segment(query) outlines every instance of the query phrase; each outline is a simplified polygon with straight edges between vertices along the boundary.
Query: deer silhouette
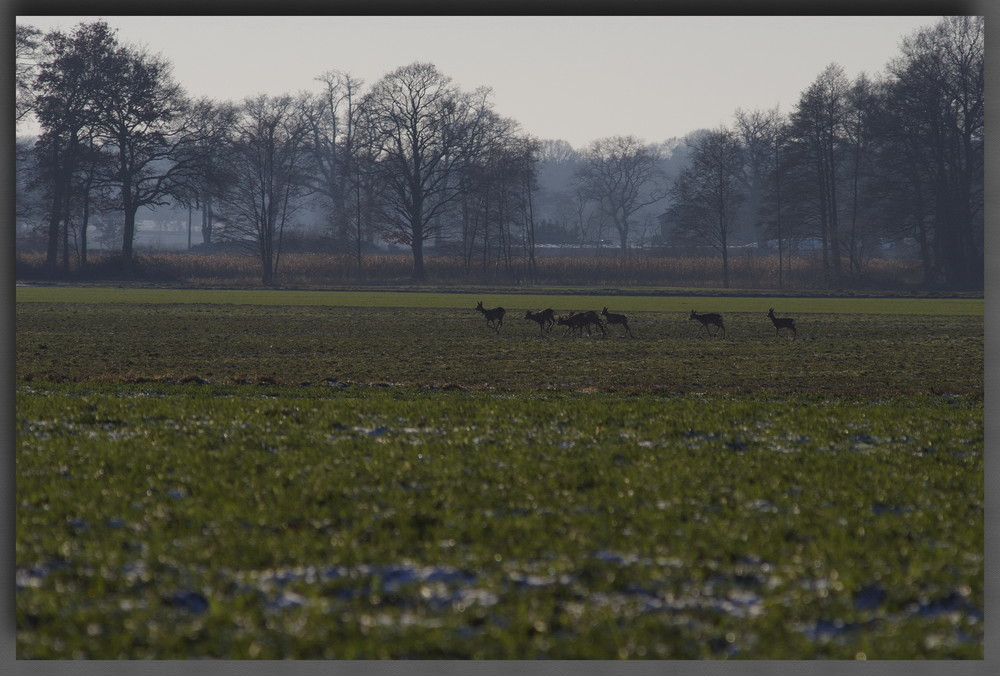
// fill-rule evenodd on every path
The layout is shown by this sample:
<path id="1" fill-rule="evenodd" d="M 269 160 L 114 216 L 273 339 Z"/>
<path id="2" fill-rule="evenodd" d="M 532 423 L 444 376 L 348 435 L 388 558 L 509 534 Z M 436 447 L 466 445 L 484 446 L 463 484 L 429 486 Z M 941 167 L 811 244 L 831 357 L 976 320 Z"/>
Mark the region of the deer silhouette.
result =
<path id="1" fill-rule="evenodd" d="M 600 315 L 605 316 L 605 320 L 608 326 L 615 324 L 622 325 L 630 337 L 634 337 L 630 329 L 627 316 L 623 314 L 609 313 L 607 307 L 604 307 Z"/>
<path id="2" fill-rule="evenodd" d="M 593 311 L 587 311 L 579 314 L 571 312 L 568 316 L 561 317 L 556 320 L 558 324 L 568 327 L 564 333 L 571 331 L 575 333 L 582 332 L 583 327 L 587 329 L 588 335 L 591 335 L 591 325 L 596 325 L 605 337 L 607 334 L 604 325 L 598 314 Z"/>
<path id="3" fill-rule="evenodd" d="M 775 316 L 773 308 L 770 308 L 767 314 L 776 330 L 776 337 L 778 337 L 782 328 L 791 329 L 794 340 L 797 336 L 797 330 L 795 324 L 795 319 L 791 318 L 780 318 Z"/>
<path id="4" fill-rule="evenodd" d="M 494 329 L 498 333 L 502 325 L 504 316 L 506 311 L 503 307 L 498 307 L 490 309 L 485 309 L 483 306 L 481 301 L 479 301 L 476 306 L 476 310 L 483 314 L 487 321 L 487 325 Z"/>
<path id="5" fill-rule="evenodd" d="M 724 338 L 726 333 L 723 321 L 722 315 L 717 313 L 710 313 L 700 314 L 692 310 L 689 320 L 695 320 L 699 321 L 706 332 L 711 336 L 718 335 L 720 329 Z M 709 324 L 718 327 L 714 334 L 708 329 Z"/>
<path id="6" fill-rule="evenodd" d="M 554 310 L 550 308 L 537 312 L 526 311 L 524 319 L 534 321 L 538 324 L 542 335 L 550 331 L 555 322 Z"/>

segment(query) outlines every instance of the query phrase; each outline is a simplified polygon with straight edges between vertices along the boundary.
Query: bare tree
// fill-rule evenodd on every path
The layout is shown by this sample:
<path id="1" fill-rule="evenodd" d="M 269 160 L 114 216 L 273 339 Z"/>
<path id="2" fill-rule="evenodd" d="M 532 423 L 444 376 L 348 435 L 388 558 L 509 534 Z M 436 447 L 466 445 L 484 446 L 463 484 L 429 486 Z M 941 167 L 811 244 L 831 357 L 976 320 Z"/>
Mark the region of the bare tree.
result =
<path id="1" fill-rule="evenodd" d="M 311 168 L 307 142 L 309 125 L 305 112 L 306 100 L 287 96 L 270 97 L 264 95 L 246 99 L 234 126 L 232 144 L 227 154 L 228 169 L 234 180 L 220 200 L 222 235 L 224 239 L 241 243 L 254 252 L 261 264 L 261 280 L 264 285 L 273 284 L 277 273 L 284 230 L 301 204 L 300 199 L 307 191 L 307 173 Z"/>
<path id="2" fill-rule="evenodd" d="M 894 239 L 912 238 L 916 243 L 923 273 L 923 284 L 934 284 L 940 272 L 936 265 L 932 237 L 934 216 L 933 211 L 932 185 L 928 177 L 925 141 L 921 139 L 922 121 L 918 117 L 906 112 L 898 97 L 898 84 L 890 80 L 885 83 L 884 99 L 875 121 L 877 139 L 873 164 L 879 169 L 873 179 L 873 188 L 879 201 L 878 216 L 883 232 Z"/>
<path id="3" fill-rule="evenodd" d="M 803 93 L 791 117 L 792 142 L 799 146 L 800 167 L 810 178 L 814 187 L 814 206 L 819 222 L 824 268 L 832 268 L 834 278 L 838 278 L 841 271 L 840 221 L 842 192 L 843 157 L 845 150 L 843 135 L 846 107 L 846 99 L 849 83 L 841 66 L 831 63 Z"/>
<path id="4" fill-rule="evenodd" d="M 884 101 L 884 94 L 876 83 L 862 73 L 850 84 L 845 103 L 844 140 L 846 160 L 846 174 L 849 181 L 848 188 L 846 252 L 848 256 L 851 274 L 861 273 L 864 261 L 876 243 L 879 234 L 873 219 L 873 199 L 871 185 L 878 169 L 875 164 L 877 147 L 876 126 Z"/>
<path id="5" fill-rule="evenodd" d="M 783 288 L 787 279 L 786 272 L 790 275 L 791 265 L 790 243 L 793 238 L 803 233 L 802 227 L 791 227 L 797 223 L 801 224 L 804 219 L 796 217 L 792 210 L 789 195 L 795 188 L 790 176 L 794 177 L 794 163 L 789 152 L 790 144 L 788 140 L 790 126 L 786 118 L 780 117 L 775 120 L 773 137 L 772 160 L 765 185 L 764 198 L 761 205 L 766 237 L 776 239 L 778 254 L 778 287 Z"/>
<path id="6" fill-rule="evenodd" d="M 563 163 L 578 161 L 580 156 L 566 140 L 560 140 L 546 139 L 538 141 L 539 147 L 538 153 L 540 162 Z"/>
<path id="7" fill-rule="evenodd" d="M 15 82 L 16 90 L 15 120 L 18 124 L 34 111 L 34 93 L 31 85 L 37 74 L 39 58 L 42 44 L 41 39 L 42 34 L 40 30 L 30 25 L 18 24 L 16 28 L 15 46 L 16 50 L 16 63 Z"/>
<path id="8" fill-rule="evenodd" d="M 628 248 L 632 218 L 638 211 L 663 199 L 667 195 L 662 184 L 664 177 L 659 165 L 660 157 L 657 147 L 645 144 L 633 136 L 617 136 L 594 141 L 586 153 L 583 166 L 577 171 L 577 179 L 584 190 L 598 205 L 601 212 L 617 230 L 623 253 Z"/>
<path id="9" fill-rule="evenodd" d="M 125 272 L 131 272 L 136 211 L 141 207 L 162 205 L 181 188 L 185 174 L 191 170 L 190 162 L 183 159 L 182 149 L 198 139 L 187 118 L 188 102 L 179 85 L 171 78 L 169 62 L 139 49 L 120 45 L 105 21 L 80 25 L 70 37 L 57 32 L 46 37 L 50 55 L 39 72 L 37 110 L 43 130 L 44 148 L 59 179 L 53 182 L 54 203 L 69 204 L 68 179 L 76 170 L 83 142 L 102 156 L 96 173 L 88 176 L 88 184 L 112 191 L 124 216 L 122 251 Z M 53 210 L 48 259 L 53 259 L 53 238 L 65 206 Z"/>
<path id="10" fill-rule="evenodd" d="M 439 219 L 459 196 L 458 173 L 478 148 L 477 141 L 487 120 L 489 90 L 481 89 L 471 94 L 463 94 L 431 64 L 415 63 L 392 71 L 373 86 L 364 101 L 372 128 L 380 193 L 389 240 L 410 246 L 413 254 L 413 278 L 419 281 L 425 279 L 424 244 L 440 227 Z"/>
<path id="11" fill-rule="evenodd" d="M 106 23 L 81 24 L 69 35 L 56 30 L 44 36 L 44 58 L 39 65 L 33 87 L 33 110 L 43 130 L 34 148 L 37 158 L 36 183 L 42 187 L 50 205 L 48 217 L 46 263 L 51 269 L 57 265 L 60 240 L 63 245 L 63 263 L 68 266 L 68 247 L 71 209 L 79 187 L 77 180 L 85 157 L 94 158 L 93 148 L 100 145 L 95 129 L 100 110 L 100 103 L 110 65 L 119 47 L 112 31 Z"/>
<path id="12" fill-rule="evenodd" d="M 694 137 L 691 153 L 691 162 L 676 178 L 671 191 L 672 203 L 665 215 L 665 220 L 673 226 L 675 232 L 682 240 L 712 247 L 722 255 L 723 286 L 729 288 L 729 249 L 731 233 L 746 196 L 741 176 L 745 160 L 742 146 L 733 131 L 723 128 Z"/>
<path id="13" fill-rule="evenodd" d="M 323 196 L 328 204 L 334 239 L 342 248 L 354 239 L 355 251 L 360 261 L 362 239 L 359 228 L 358 196 L 361 182 L 359 177 L 360 123 L 361 112 L 359 106 L 363 81 L 341 71 L 330 70 L 317 78 L 325 87 L 313 100 L 306 110 L 310 128 L 309 140 L 316 170 L 312 185 L 314 190 Z"/>
<path id="14" fill-rule="evenodd" d="M 178 188 L 174 193 L 175 200 L 191 209 L 200 207 L 202 242 L 210 245 L 213 241 L 216 197 L 224 194 L 235 179 L 225 156 L 229 148 L 230 133 L 238 115 L 238 107 L 228 102 L 216 102 L 206 99 L 201 99 L 192 103 L 188 117 L 190 128 L 196 132 L 194 141 L 178 148 L 174 157 L 175 161 L 181 162 L 186 168 L 182 176 L 178 176 Z"/>
<path id="15" fill-rule="evenodd" d="M 745 165 L 741 177 L 747 196 L 747 224 L 750 228 L 750 234 L 753 239 L 759 239 L 763 234 L 763 203 L 770 177 L 774 167 L 776 151 L 776 138 L 781 120 L 777 107 L 766 111 L 737 109 L 734 130 L 744 150 Z"/>
<path id="16" fill-rule="evenodd" d="M 535 148 L 533 139 L 519 135 L 516 121 L 489 112 L 484 115 L 481 133 L 469 139 L 468 159 L 459 173 L 460 205 L 453 215 L 460 220 L 459 229 L 467 270 L 477 252 L 484 269 L 494 265 L 500 266 L 507 274 L 517 274 L 517 263 L 522 248 L 528 270 L 532 275 L 533 255 L 533 221 L 531 195 L 534 188 Z"/>
<path id="17" fill-rule="evenodd" d="M 929 210 L 933 215 L 932 243 L 946 281 L 955 286 L 980 288 L 983 282 L 984 218 L 983 176 L 984 156 L 984 17 L 945 17 L 932 27 L 919 31 L 903 42 L 902 57 L 889 68 L 894 78 L 890 105 L 912 134 Z"/>
<path id="18" fill-rule="evenodd" d="M 604 220 L 601 215 L 590 192 L 582 184 L 577 184 L 572 191 L 573 214 L 576 222 L 576 227 L 579 237 L 578 245 L 582 248 L 591 243 L 599 247 L 604 237 Z"/>
<path id="19" fill-rule="evenodd" d="M 29 229 L 33 240 L 38 232 L 39 219 L 44 218 L 47 207 L 43 189 L 38 180 L 39 172 L 37 165 L 40 157 L 31 150 L 36 140 L 32 137 L 18 137 L 16 141 L 14 186 L 15 190 L 15 221 L 18 235 L 29 234 L 21 229 Z"/>

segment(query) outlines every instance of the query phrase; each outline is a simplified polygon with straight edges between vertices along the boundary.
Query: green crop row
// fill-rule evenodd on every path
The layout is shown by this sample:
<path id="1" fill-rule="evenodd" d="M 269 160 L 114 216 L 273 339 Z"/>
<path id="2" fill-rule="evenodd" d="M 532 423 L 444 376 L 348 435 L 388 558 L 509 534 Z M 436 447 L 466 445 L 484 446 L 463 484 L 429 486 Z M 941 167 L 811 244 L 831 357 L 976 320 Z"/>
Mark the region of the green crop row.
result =
<path id="1" fill-rule="evenodd" d="M 779 313 L 821 313 L 907 315 L 960 315 L 983 316 L 983 298 L 800 297 L 712 296 L 673 295 L 670 289 L 607 294 L 570 292 L 558 293 L 508 293 L 464 291 L 406 291 L 360 290 L 330 291 L 142 288 L 138 287 L 18 286 L 15 294 L 17 303 L 41 302 L 150 304 L 155 303 L 275 306 L 316 306 L 366 308 L 379 307 L 473 309 L 479 300 L 487 307 L 503 306 L 509 311 L 539 310 L 549 307 L 561 312 L 608 308 L 613 311 L 658 312 L 759 312 L 763 316 L 772 305 Z"/>
<path id="2" fill-rule="evenodd" d="M 983 507 L 982 398 L 975 397 L 837 398 L 539 393 L 533 395 L 369 387 L 186 386 L 150 384 L 21 386 L 17 390 L 17 648 L 19 658 L 172 658 L 192 656 L 243 658 L 857 658 L 983 658 Z"/>

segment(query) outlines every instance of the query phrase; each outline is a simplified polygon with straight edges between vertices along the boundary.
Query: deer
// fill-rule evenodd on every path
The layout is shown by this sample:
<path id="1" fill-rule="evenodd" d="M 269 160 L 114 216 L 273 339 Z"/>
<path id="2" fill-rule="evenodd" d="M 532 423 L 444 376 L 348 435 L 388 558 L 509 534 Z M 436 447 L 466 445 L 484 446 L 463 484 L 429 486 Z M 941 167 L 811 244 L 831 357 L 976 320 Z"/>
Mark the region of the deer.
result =
<path id="1" fill-rule="evenodd" d="M 607 307 L 604 307 L 601 314 L 605 319 L 607 325 L 618 324 L 623 326 L 630 337 L 634 337 L 630 329 L 627 316 L 623 314 L 609 313 Z"/>
<path id="2" fill-rule="evenodd" d="M 577 314 L 571 310 L 570 315 L 561 316 L 556 319 L 557 324 L 565 326 L 564 334 L 582 332 L 582 328 L 586 327 L 590 335 L 590 330 L 589 326 L 590 322 L 585 313 Z"/>
<path id="3" fill-rule="evenodd" d="M 776 330 L 776 337 L 778 337 L 782 328 L 790 329 L 793 334 L 793 339 L 797 338 L 797 330 L 795 324 L 795 319 L 791 318 L 780 318 L 775 316 L 773 308 L 768 311 L 767 315 L 771 320 Z"/>
<path id="4" fill-rule="evenodd" d="M 483 306 L 481 301 L 479 301 L 476 306 L 476 310 L 483 314 L 487 320 L 487 325 L 494 329 L 498 334 L 502 325 L 504 316 L 506 311 L 503 307 L 498 307 L 490 309 L 485 309 Z"/>
<path id="5" fill-rule="evenodd" d="M 706 332 L 711 336 L 718 335 L 720 329 L 724 338 L 727 335 L 723 322 L 722 315 L 717 313 L 710 313 L 700 314 L 692 310 L 689 320 L 695 320 L 699 321 Z M 709 324 L 718 327 L 714 335 L 708 328 Z"/>
<path id="6" fill-rule="evenodd" d="M 526 311 L 524 318 L 526 320 L 532 320 L 539 324 L 540 331 L 542 335 L 550 331 L 552 327 L 555 323 L 554 310 L 550 308 L 537 312 Z"/>
<path id="7" fill-rule="evenodd" d="M 589 336 L 591 332 L 590 325 L 595 324 L 606 338 L 607 333 L 600 317 L 595 311 L 587 311 L 579 314 L 571 312 L 570 315 L 558 318 L 557 323 L 567 327 L 565 334 L 567 331 L 580 332 L 582 328 L 586 328 Z"/>

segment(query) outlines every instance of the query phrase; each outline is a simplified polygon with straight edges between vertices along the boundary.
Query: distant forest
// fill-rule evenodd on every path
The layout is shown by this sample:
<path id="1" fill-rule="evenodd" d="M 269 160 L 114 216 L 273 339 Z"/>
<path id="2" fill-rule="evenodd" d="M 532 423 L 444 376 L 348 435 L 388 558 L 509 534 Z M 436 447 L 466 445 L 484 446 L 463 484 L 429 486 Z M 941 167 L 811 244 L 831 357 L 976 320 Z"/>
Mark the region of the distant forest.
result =
<path id="1" fill-rule="evenodd" d="M 825 286 L 838 289 L 861 277 L 870 261 L 889 253 L 916 261 L 923 287 L 975 291 L 984 288 L 984 18 L 946 17 L 902 39 L 899 53 L 881 73 L 850 77 L 834 62 L 805 87 L 792 111 L 737 109 L 730 124 L 655 143 L 628 135 L 599 139 L 578 150 L 565 141 L 537 139 L 494 110 L 488 88 L 464 92 L 429 62 L 401 66 L 369 85 L 338 69 L 321 72 L 319 93 L 253 96 L 239 102 L 191 98 L 173 77 L 168 59 L 123 42 L 103 20 L 45 34 L 28 24 L 16 26 L 16 118 L 19 128 L 35 120 L 40 134 L 16 138 L 16 238 L 18 255 L 34 252 L 51 275 L 88 268 L 88 252 L 111 252 L 123 277 L 136 273 L 139 223 L 181 215 L 199 237 L 191 252 L 242 251 L 256 263 L 262 285 L 279 283 L 278 259 L 294 243 L 335 254 L 338 264 L 366 266 L 366 256 L 404 250 L 415 282 L 433 281 L 435 256 L 464 261 L 465 269 L 521 270 L 531 280 L 544 250 L 596 252 L 626 261 L 644 257 L 709 256 L 717 261 L 719 286 L 729 287 L 733 260 L 745 252 L 776 258 L 778 278 L 804 256 L 821 268 Z"/>

